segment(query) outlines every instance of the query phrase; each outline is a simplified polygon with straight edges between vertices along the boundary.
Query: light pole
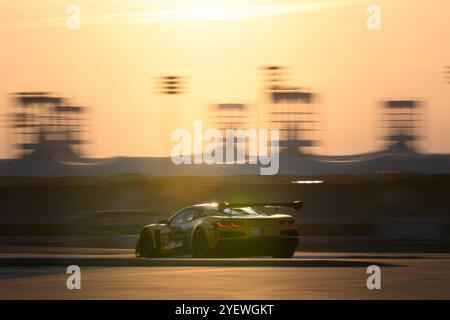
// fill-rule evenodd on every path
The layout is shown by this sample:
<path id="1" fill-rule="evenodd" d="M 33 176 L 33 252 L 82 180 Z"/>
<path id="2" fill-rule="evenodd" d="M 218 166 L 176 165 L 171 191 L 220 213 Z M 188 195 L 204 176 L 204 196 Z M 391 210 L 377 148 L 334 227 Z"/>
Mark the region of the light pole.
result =
<path id="1" fill-rule="evenodd" d="M 163 99 L 161 105 L 160 131 L 162 135 L 160 145 L 163 151 L 169 151 L 165 147 L 169 141 L 170 143 L 172 129 L 177 127 L 181 124 L 180 118 L 182 118 L 183 113 L 179 106 L 179 102 L 172 99 Z M 164 97 L 174 97 L 186 93 L 186 84 L 187 82 L 185 77 L 177 75 L 160 76 L 156 78 L 157 87 L 156 88 L 156 92 Z"/>

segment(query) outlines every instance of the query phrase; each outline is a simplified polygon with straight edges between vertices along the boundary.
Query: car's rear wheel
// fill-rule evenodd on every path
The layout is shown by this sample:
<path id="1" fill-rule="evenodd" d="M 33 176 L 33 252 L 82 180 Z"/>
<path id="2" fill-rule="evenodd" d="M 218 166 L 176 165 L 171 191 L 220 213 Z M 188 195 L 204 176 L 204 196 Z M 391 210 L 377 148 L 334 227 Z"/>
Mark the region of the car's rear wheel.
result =
<path id="1" fill-rule="evenodd" d="M 192 244 L 192 248 L 191 253 L 192 257 L 199 258 L 209 257 L 210 251 L 208 243 L 208 238 L 205 230 L 201 228 L 195 231 Z"/>
<path id="2" fill-rule="evenodd" d="M 147 229 L 146 229 L 141 232 L 139 242 L 137 245 L 136 252 L 137 250 L 137 256 L 142 257 L 150 258 L 151 257 L 155 257 L 156 255 L 156 251 L 153 244 L 153 238 L 151 233 L 152 232 Z"/>
<path id="3" fill-rule="evenodd" d="M 279 249 L 273 254 L 273 258 L 292 258 L 295 253 L 296 247 L 288 247 L 286 248 Z"/>

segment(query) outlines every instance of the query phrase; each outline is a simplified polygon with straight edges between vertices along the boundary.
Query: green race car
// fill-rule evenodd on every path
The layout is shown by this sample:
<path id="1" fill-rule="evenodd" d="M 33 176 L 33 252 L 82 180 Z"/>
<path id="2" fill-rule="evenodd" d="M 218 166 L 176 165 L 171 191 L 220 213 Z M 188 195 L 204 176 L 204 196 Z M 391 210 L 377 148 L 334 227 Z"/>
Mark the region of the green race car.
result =
<path id="1" fill-rule="evenodd" d="M 157 223 L 144 226 L 139 234 L 135 249 L 136 257 L 160 257 L 166 255 L 181 254 L 189 254 L 193 257 L 200 258 L 211 257 L 250 256 L 265 256 L 269 255 L 278 258 L 288 258 L 292 257 L 299 242 L 299 226 L 297 222 L 291 215 L 277 213 L 280 207 L 289 207 L 299 211 L 302 206 L 301 200 L 290 203 L 250 203 L 232 204 L 224 202 L 220 204 L 212 203 L 194 205 L 180 210 L 168 219 Z M 273 214 L 268 214 L 254 208 L 256 207 L 272 207 L 277 211 Z"/>

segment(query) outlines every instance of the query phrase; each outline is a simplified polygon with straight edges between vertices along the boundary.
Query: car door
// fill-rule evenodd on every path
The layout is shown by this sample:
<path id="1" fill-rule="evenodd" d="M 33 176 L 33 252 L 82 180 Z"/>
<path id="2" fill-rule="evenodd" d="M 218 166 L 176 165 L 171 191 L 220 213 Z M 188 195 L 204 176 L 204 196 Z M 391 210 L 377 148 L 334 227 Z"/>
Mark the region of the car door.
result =
<path id="1" fill-rule="evenodd" d="M 199 214 L 201 211 L 201 209 L 195 208 L 191 208 L 191 210 L 187 212 L 185 216 L 184 217 L 184 222 L 181 227 L 183 231 L 184 237 L 183 242 L 184 240 L 184 246 L 185 248 L 189 248 L 190 238 L 192 231 L 194 225 L 196 220 L 199 216 Z"/>
<path id="2" fill-rule="evenodd" d="M 186 219 L 190 214 L 193 211 L 192 208 L 187 208 L 182 210 L 176 214 L 170 219 L 169 223 L 170 231 L 169 235 L 172 249 L 180 248 L 184 246 L 185 238 L 185 232 L 183 227 L 186 222 Z"/>

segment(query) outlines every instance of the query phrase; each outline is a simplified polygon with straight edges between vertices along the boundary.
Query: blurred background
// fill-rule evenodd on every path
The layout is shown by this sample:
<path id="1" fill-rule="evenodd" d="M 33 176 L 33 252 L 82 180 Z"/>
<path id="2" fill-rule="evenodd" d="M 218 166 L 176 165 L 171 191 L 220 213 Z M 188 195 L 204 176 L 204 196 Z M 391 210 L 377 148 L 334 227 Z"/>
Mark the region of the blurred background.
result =
<path id="1" fill-rule="evenodd" d="M 77 1 L 77 10 L 67 11 L 69 2 L 25 1 L 12 5 L 4 1 L 0 3 L 0 39 L 4 48 L 0 54 L 0 112 L 2 116 L 0 147 L 0 245 L 32 245 L 133 248 L 140 226 L 167 217 L 184 206 L 211 201 L 305 201 L 304 209 L 295 215 L 300 224 L 302 250 L 383 251 L 448 251 L 450 240 L 450 206 L 446 196 L 450 191 L 450 83 L 450 4 L 444 0 L 436 0 L 432 6 L 416 0 L 381 1 L 369 10 L 371 2 L 362 0 L 318 1 L 205 1 L 197 0 L 100 2 Z M 260 176 L 259 164 L 174 165 L 170 158 L 170 133 L 179 127 L 192 131 L 194 120 L 201 120 L 206 128 L 227 129 L 280 129 L 280 170 L 276 176 Z M 75 13 L 80 20 L 79 28 L 68 28 L 68 23 Z M 369 27 L 374 18 L 376 28 Z"/>

